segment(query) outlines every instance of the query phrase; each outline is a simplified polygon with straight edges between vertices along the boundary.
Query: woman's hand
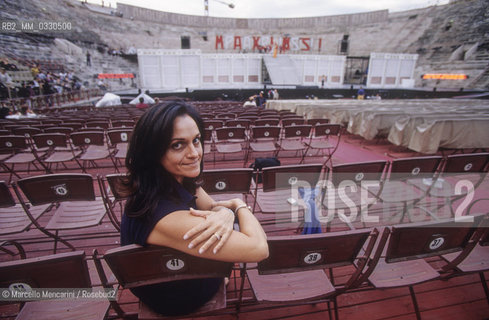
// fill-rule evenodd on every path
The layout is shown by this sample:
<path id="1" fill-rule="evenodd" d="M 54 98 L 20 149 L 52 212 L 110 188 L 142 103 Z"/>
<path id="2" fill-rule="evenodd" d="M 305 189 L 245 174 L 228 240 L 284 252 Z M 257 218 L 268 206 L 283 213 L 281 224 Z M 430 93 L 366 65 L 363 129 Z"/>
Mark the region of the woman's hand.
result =
<path id="1" fill-rule="evenodd" d="M 218 252 L 226 242 L 233 231 L 234 213 L 228 208 L 224 206 L 218 207 L 215 206 L 213 211 L 198 210 L 191 208 L 190 212 L 192 215 L 204 217 L 205 221 L 197 225 L 188 231 L 184 236 L 184 240 L 189 239 L 197 235 L 190 243 L 188 247 L 191 248 L 195 247 L 202 243 L 203 243 L 199 249 L 199 253 L 203 253 L 212 245 L 217 242 L 213 250 L 214 254 Z"/>

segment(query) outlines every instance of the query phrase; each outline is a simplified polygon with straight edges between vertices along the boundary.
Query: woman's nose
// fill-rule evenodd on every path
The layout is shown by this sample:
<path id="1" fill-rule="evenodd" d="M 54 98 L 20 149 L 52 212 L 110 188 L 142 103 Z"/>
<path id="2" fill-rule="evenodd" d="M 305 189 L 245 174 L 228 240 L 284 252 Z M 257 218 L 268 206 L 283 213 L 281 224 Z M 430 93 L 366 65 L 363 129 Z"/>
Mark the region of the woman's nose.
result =
<path id="1" fill-rule="evenodd" d="M 199 155 L 198 148 L 192 144 L 190 144 L 189 149 L 187 155 L 187 156 L 192 158 L 200 156 Z"/>

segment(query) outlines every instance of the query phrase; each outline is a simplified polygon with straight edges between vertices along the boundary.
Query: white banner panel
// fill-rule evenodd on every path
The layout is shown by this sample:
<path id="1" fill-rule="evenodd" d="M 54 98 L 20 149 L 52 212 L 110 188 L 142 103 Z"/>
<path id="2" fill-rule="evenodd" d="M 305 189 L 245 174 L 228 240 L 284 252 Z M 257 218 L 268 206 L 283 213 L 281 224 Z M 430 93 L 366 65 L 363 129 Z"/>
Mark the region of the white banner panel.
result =
<path id="1" fill-rule="evenodd" d="M 154 89 L 162 87 L 161 74 L 160 60 L 158 56 L 152 56 L 142 55 L 138 57 L 140 69 L 140 74 L 146 75 L 140 80 L 142 81 L 141 85 L 145 88 Z"/>
<path id="2" fill-rule="evenodd" d="M 413 80 L 414 70 L 418 56 L 417 54 L 403 54 L 381 53 L 371 53 L 368 70 L 367 87 L 398 88 L 404 88 L 410 84 L 414 85 L 414 81 L 409 80 Z"/>
<path id="3" fill-rule="evenodd" d="M 181 87 L 190 88 L 200 88 L 200 56 L 180 56 L 181 76 Z"/>
<path id="4" fill-rule="evenodd" d="M 162 63 L 161 74 L 163 78 L 163 87 L 168 88 L 180 88 L 180 78 L 179 57 L 177 56 L 165 55 L 161 57 Z"/>

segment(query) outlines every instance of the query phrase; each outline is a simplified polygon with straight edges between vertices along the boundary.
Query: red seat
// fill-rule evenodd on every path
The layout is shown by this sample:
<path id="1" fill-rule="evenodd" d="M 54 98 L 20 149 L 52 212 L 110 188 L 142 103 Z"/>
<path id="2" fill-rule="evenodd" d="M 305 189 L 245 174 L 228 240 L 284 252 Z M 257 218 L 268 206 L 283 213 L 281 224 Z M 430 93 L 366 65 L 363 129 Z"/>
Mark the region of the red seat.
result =
<path id="1" fill-rule="evenodd" d="M 77 293 L 77 289 L 84 290 L 92 288 L 88 267 L 84 251 L 77 251 L 27 259 L 0 263 L 0 287 L 5 288 L 14 287 L 19 288 L 19 291 L 38 290 L 39 294 L 47 289 L 56 289 L 58 294 L 60 289 L 68 289 L 67 292 Z M 110 304 L 106 299 L 57 299 L 53 300 L 45 300 L 29 301 L 25 303 L 15 319 L 26 319 L 52 320 L 73 319 L 81 319 L 104 320 L 108 312 Z"/>
<path id="2" fill-rule="evenodd" d="M 262 224 L 273 226 L 268 228 L 267 232 L 271 232 L 291 230 L 296 230 L 302 223 L 302 214 L 305 208 L 299 198 L 298 187 L 316 188 L 321 176 L 322 168 L 322 164 L 312 164 L 310 165 L 294 165 L 271 167 L 264 168 L 261 172 L 256 172 L 262 176 L 262 187 L 260 188 L 255 179 L 253 211 Z M 261 214 L 256 214 L 257 206 L 260 210 Z"/>
<path id="3" fill-rule="evenodd" d="M 3 236 L 22 233 L 29 230 L 32 225 L 38 223 L 37 220 L 49 208 L 49 204 L 47 204 L 36 206 L 29 204 L 30 211 L 26 214 L 21 204 L 17 203 L 11 193 L 8 185 L 4 181 L 0 181 L 0 236 Z"/>
<path id="4" fill-rule="evenodd" d="M 280 120 L 279 118 L 273 116 L 269 118 L 261 116 L 260 117 L 260 118 L 255 120 L 253 125 L 258 127 L 263 126 L 279 126 Z"/>
<path id="5" fill-rule="evenodd" d="M 45 171 L 47 169 L 40 159 L 45 154 L 42 152 L 38 152 L 27 143 L 25 136 L 9 135 L 7 136 L 0 136 L 0 164 L 9 174 L 9 183 L 14 175 L 18 178 L 21 178 L 20 174 L 20 170 L 15 168 L 16 165 L 27 165 L 27 169 L 23 169 L 22 171 L 30 172 L 31 165 L 35 167 L 39 171 L 38 163 Z"/>
<path id="6" fill-rule="evenodd" d="M 277 153 L 277 157 L 282 157 L 286 156 L 288 150 L 294 152 L 293 154 L 288 154 L 289 156 L 298 157 L 302 161 L 307 144 L 310 142 L 311 135 L 310 137 L 312 126 L 308 125 L 291 125 L 289 126 L 284 126 L 283 131 L 283 136 L 278 143 L 279 149 Z"/>
<path id="7" fill-rule="evenodd" d="M 129 141 L 133 130 L 131 126 L 126 128 L 114 129 L 108 129 L 107 134 L 109 145 L 109 149 L 112 154 L 116 164 L 116 170 L 119 171 L 119 166 L 123 167 L 127 152 Z"/>
<path id="8" fill-rule="evenodd" d="M 455 212 L 453 205 L 455 201 L 468 197 L 473 198 L 477 189 L 487 176 L 489 157 L 489 153 L 476 153 L 472 154 L 465 154 L 449 155 L 442 164 L 442 168 L 440 173 L 436 178 L 433 184 L 430 184 L 428 179 L 420 182 L 415 186 L 427 192 L 429 196 L 435 198 L 442 198 L 444 201 L 443 205 L 449 210 L 452 217 L 458 216 L 462 212 Z M 439 213 L 441 208 L 436 208 Z M 424 209 L 428 211 L 429 207 Z"/>
<path id="9" fill-rule="evenodd" d="M 251 124 L 251 120 L 247 119 L 237 118 L 238 119 L 228 120 L 226 122 L 226 127 L 242 127 L 246 129 L 248 129 L 249 128 Z"/>
<path id="10" fill-rule="evenodd" d="M 204 170 L 202 174 L 203 184 L 204 190 L 215 200 L 227 200 L 235 198 L 241 198 L 245 203 L 248 201 L 247 197 L 251 195 L 251 182 L 253 174 L 253 169 L 247 168 L 241 168 L 237 169 L 226 169 Z"/>
<path id="11" fill-rule="evenodd" d="M 331 217 L 327 227 L 338 225 L 335 223 L 339 221 L 348 225 L 350 229 L 355 229 L 354 223 L 360 220 L 365 228 L 367 218 L 363 214 L 368 214 L 368 210 L 374 205 L 383 189 L 383 184 L 385 180 L 388 166 L 387 161 L 382 160 L 378 161 L 373 161 L 341 164 L 326 169 L 327 173 L 326 181 L 328 182 L 323 192 L 322 206 Z"/>
<path id="12" fill-rule="evenodd" d="M 62 133 L 68 136 L 73 132 L 73 128 L 68 127 L 56 126 L 55 127 L 51 127 L 47 128 L 44 129 L 44 133 Z"/>
<path id="13" fill-rule="evenodd" d="M 216 137 L 214 144 L 216 151 L 216 156 L 221 155 L 222 157 L 215 159 L 219 161 L 232 160 L 244 161 L 242 162 L 246 163 L 247 158 L 247 144 L 248 140 L 246 134 L 246 129 L 243 127 L 224 127 L 215 129 Z M 231 155 L 236 155 L 232 158 L 228 157 Z"/>
<path id="14" fill-rule="evenodd" d="M 481 281 L 481 284 L 485 293 L 488 304 L 489 302 L 489 289 L 487 285 L 487 281 L 484 273 L 489 270 L 489 216 L 486 215 L 486 219 L 481 222 L 479 226 L 480 228 L 480 239 L 475 235 L 472 240 L 474 241 L 472 248 L 468 248 L 461 253 L 451 253 L 443 255 L 443 258 L 449 263 L 444 269 L 449 272 L 453 272 L 453 275 L 462 275 L 472 273 L 478 273 Z M 468 207 L 466 216 L 472 216 L 471 212 L 474 205 L 480 201 L 488 201 L 489 199 L 485 198 L 480 199 L 475 201 Z"/>
<path id="15" fill-rule="evenodd" d="M 282 118 L 281 123 L 283 128 L 290 126 L 304 125 L 304 118 L 297 116 L 296 117 L 284 118 Z"/>
<path id="16" fill-rule="evenodd" d="M 313 127 L 313 135 L 311 138 L 310 142 L 306 143 L 307 147 L 303 154 L 303 159 L 302 157 L 301 163 L 303 163 L 306 157 L 314 155 L 309 152 L 316 150 L 316 156 L 320 154 L 325 157 L 324 164 L 326 165 L 329 163 L 332 167 L 332 158 L 338 147 L 340 142 L 341 135 L 341 131 L 342 127 L 338 124 L 318 124 Z"/>
<path id="17" fill-rule="evenodd" d="M 451 219 L 435 222 L 425 222 L 395 225 L 389 229 L 390 236 L 385 251 L 374 270 L 368 279 L 374 287 L 380 289 L 407 286 L 410 292 L 417 319 L 421 319 L 420 312 L 413 287 L 414 285 L 431 280 L 440 278 L 442 269 L 434 269 L 424 258 L 435 256 L 457 251 L 463 251 L 466 247 L 471 245 L 471 239 L 483 216 L 478 216 L 474 222 L 461 222 Z"/>
<path id="18" fill-rule="evenodd" d="M 426 157 L 418 157 L 398 159 L 394 159 L 391 164 L 389 176 L 379 197 L 387 205 L 391 204 L 400 205 L 402 209 L 399 212 L 399 222 L 403 221 L 405 216 L 408 215 L 409 221 L 413 221 L 413 217 L 411 214 L 412 209 L 416 207 L 423 209 L 420 202 L 425 199 L 431 186 L 435 183 L 437 171 L 439 167 L 442 157 L 438 156 L 428 156 Z M 426 184 L 430 187 L 425 190 L 415 187 L 422 184 Z M 432 218 L 436 220 L 438 218 L 433 215 Z M 391 219 L 397 219 L 396 215 Z"/>
<path id="19" fill-rule="evenodd" d="M 92 127 L 89 131 L 75 132 L 70 135 L 73 145 L 81 150 L 82 152 L 77 158 L 82 164 L 82 169 L 84 173 L 90 167 L 98 168 L 97 161 L 109 159 L 117 170 L 117 165 L 113 157 L 116 150 L 110 150 L 105 142 L 105 135 L 103 131 L 93 131 Z"/>
<path id="20" fill-rule="evenodd" d="M 70 248 L 74 250 L 74 246 L 59 235 L 60 231 L 67 230 L 82 229 L 96 226 L 102 223 L 102 220 L 106 212 L 102 198 L 96 197 L 92 177 L 88 174 L 49 174 L 47 175 L 36 176 L 18 180 L 13 186 L 17 196 L 25 211 L 32 216 L 33 214 L 31 206 L 50 205 L 54 209 L 52 217 L 44 224 L 37 223 L 36 226 L 40 231 L 54 239 L 54 253 L 56 253 L 58 241 Z M 88 237 L 97 237 L 95 232 Z M 108 230 L 104 230 L 105 235 Z M 72 232 L 69 236 L 73 236 Z"/>
<path id="21" fill-rule="evenodd" d="M 223 278 L 229 276 L 233 267 L 233 263 L 204 259 L 186 254 L 170 248 L 153 246 L 143 247 L 136 245 L 130 245 L 109 250 L 103 255 L 103 259 L 107 264 L 117 280 L 120 286 L 126 289 L 152 284 L 170 281 L 201 278 Z M 213 299 L 196 311 L 188 316 L 204 316 L 210 313 L 214 315 L 220 310 L 226 310 L 226 289 L 224 281 Z M 168 318 L 157 314 L 141 302 L 137 315 L 137 319 L 153 319 Z M 114 285 L 108 281 L 106 273 L 103 268 L 101 259 L 95 259 L 96 267 L 104 287 L 111 289 Z M 111 302 L 119 317 L 126 318 L 132 315 L 123 311 L 118 301 Z"/>
<path id="22" fill-rule="evenodd" d="M 248 151 L 248 161 L 254 161 L 255 154 L 261 154 L 261 156 L 275 157 L 278 151 L 277 144 L 280 138 L 281 126 L 255 126 L 251 128 L 251 134 Z"/>
<path id="23" fill-rule="evenodd" d="M 55 163 L 57 168 L 60 163 L 65 169 L 68 169 L 67 163 L 71 161 L 76 162 L 76 165 L 81 168 L 80 164 L 77 160 L 77 156 L 82 152 L 79 150 L 74 150 L 68 139 L 66 134 L 60 133 L 44 133 L 35 135 L 32 137 L 35 146 L 38 150 L 42 150 L 46 154 L 39 160 L 42 161 L 47 169 L 47 173 L 53 173 L 52 167 Z"/>
<path id="24" fill-rule="evenodd" d="M 365 230 L 308 235 L 280 236 L 268 236 L 269 257 L 258 263 L 256 267 L 247 265 L 246 272 L 256 303 L 278 303 L 289 304 L 293 302 L 308 303 L 316 303 L 332 300 L 334 304 L 335 318 L 338 319 L 336 297 L 343 292 L 359 287 L 365 283 L 367 277 L 373 269 L 387 236 L 382 236 L 377 247 L 377 253 L 373 254 L 374 245 L 379 237 L 379 232 L 375 229 L 363 229 Z M 335 278 L 328 278 L 325 269 L 349 265 L 355 269 L 347 280 L 340 283 Z M 329 318 L 333 318 L 328 307 Z M 334 276 L 331 271 L 330 276 Z"/>

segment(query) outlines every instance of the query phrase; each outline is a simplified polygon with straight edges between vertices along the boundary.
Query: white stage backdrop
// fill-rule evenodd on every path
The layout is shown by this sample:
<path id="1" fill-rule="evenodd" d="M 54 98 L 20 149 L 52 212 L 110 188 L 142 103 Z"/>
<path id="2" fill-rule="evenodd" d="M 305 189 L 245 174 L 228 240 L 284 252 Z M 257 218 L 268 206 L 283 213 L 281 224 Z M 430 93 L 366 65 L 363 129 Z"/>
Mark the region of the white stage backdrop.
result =
<path id="1" fill-rule="evenodd" d="M 277 80 L 281 74 L 287 76 L 283 83 L 290 85 L 321 86 L 324 78 L 324 87 L 329 88 L 343 87 L 346 56 L 324 55 L 278 55 L 278 59 L 273 59 L 271 54 L 202 54 L 200 50 L 138 49 L 138 55 L 140 88 L 155 90 L 209 89 L 224 88 L 260 88 L 262 84 L 262 63 L 267 64 L 271 78 Z M 417 55 L 407 54 L 372 53 L 370 59 L 367 83 L 367 87 L 399 88 L 412 86 Z M 290 79 L 296 79 L 294 83 L 290 83 Z"/>
<path id="2" fill-rule="evenodd" d="M 371 53 L 368 70 L 367 87 L 398 88 L 414 87 L 414 71 L 418 55 L 416 54 L 404 54 L 382 53 Z"/>
<path id="3" fill-rule="evenodd" d="M 166 90 L 227 88 L 258 88 L 262 86 L 262 62 L 264 54 L 203 54 L 198 50 L 138 49 L 138 59 L 140 75 L 140 86 L 145 89 L 158 90 Z M 287 72 L 293 72 L 297 74 L 298 83 L 288 83 L 292 85 L 321 85 L 321 81 L 324 77 L 325 86 L 332 87 L 342 87 L 345 62 L 345 56 L 313 55 L 279 55 L 280 58 L 286 56 L 293 61 L 293 70 L 288 66 Z"/>

